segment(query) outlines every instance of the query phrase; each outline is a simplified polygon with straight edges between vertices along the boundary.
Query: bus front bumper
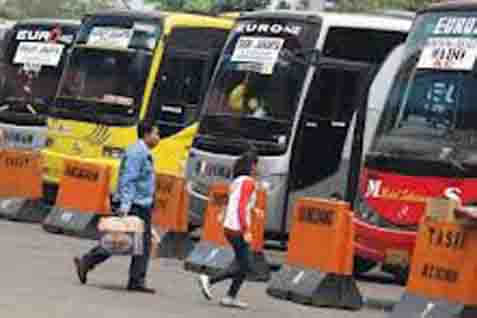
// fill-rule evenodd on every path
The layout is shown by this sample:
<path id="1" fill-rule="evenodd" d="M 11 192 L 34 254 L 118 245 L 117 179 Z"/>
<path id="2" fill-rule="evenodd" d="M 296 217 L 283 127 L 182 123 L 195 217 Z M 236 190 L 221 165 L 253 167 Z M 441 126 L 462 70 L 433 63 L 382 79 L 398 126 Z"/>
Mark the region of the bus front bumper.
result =
<path id="1" fill-rule="evenodd" d="M 354 246 L 356 255 L 366 259 L 385 264 L 395 265 L 398 258 L 402 266 L 408 265 L 410 261 L 416 238 L 416 232 L 405 231 L 401 231 L 385 228 L 375 226 L 365 222 L 355 217 L 353 223 L 354 223 L 355 231 Z"/>

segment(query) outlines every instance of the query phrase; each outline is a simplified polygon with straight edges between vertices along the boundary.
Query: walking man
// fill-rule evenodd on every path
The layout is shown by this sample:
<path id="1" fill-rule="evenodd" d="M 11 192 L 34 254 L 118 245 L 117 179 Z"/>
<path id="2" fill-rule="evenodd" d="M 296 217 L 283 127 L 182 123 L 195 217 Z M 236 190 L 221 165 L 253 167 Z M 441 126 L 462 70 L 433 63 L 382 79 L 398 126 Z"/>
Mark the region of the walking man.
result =
<path id="1" fill-rule="evenodd" d="M 143 255 L 132 257 L 129 272 L 129 281 L 127 286 L 127 290 L 148 293 L 155 293 L 155 290 L 146 286 L 146 274 L 150 256 L 151 238 L 151 213 L 154 200 L 155 186 L 155 179 L 154 168 L 151 151 L 159 142 L 159 136 L 158 129 L 148 122 L 141 122 L 138 126 L 138 134 L 139 140 L 128 148 L 122 159 L 119 170 L 118 189 L 116 196 L 119 200 L 120 205 L 119 210 L 119 214 L 123 216 L 130 215 L 136 215 L 144 221 L 144 245 Z M 79 279 L 82 284 L 86 284 L 88 272 L 105 261 L 111 256 L 109 252 L 100 246 L 97 246 L 81 258 L 74 258 L 74 262 Z"/>

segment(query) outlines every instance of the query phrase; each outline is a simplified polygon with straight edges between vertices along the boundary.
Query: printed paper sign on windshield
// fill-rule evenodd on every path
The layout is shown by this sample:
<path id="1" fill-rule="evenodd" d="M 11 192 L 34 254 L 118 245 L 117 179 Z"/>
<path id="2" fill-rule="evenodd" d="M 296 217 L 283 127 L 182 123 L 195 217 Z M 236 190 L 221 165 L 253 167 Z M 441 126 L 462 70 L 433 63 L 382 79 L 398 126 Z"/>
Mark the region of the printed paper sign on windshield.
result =
<path id="1" fill-rule="evenodd" d="M 88 39 L 88 45 L 96 46 L 111 47 L 127 48 L 129 46 L 133 33 L 133 29 L 126 29 L 110 27 L 94 27 L 91 32 Z"/>
<path id="2" fill-rule="evenodd" d="M 421 69 L 436 69 L 454 71 L 468 71 L 472 70 L 477 56 L 477 42 L 475 39 L 461 38 L 430 38 L 420 57 L 419 62 L 417 67 Z"/>
<path id="3" fill-rule="evenodd" d="M 239 62 L 254 63 L 261 66 L 259 68 L 261 73 L 272 74 L 273 67 L 278 59 L 279 53 L 284 43 L 284 39 L 280 38 L 261 37 L 241 36 L 237 43 L 231 59 L 232 62 Z"/>
<path id="4" fill-rule="evenodd" d="M 64 46 L 61 44 L 48 43 L 28 42 L 21 42 L 18 46 L 13 62 L 16 64 L 20 64 L 52 66 L 55 67 L 59 64 Z"/>

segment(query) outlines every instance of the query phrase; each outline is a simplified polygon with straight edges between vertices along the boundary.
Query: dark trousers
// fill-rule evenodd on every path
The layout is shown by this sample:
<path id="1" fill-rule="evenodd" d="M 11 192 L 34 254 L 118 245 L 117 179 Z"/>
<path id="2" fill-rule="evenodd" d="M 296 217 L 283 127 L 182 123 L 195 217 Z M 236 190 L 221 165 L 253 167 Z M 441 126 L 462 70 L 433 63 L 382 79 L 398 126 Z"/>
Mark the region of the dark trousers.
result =
<path id="1" fill-rule="evenodd" d="M 226 237 L 233 249 L 235 254 L 235 260 L 234 264 L 225 270 L 219 273 L 215 276 L 211 277 L 210 282 L 212 285 L 219 282 L 229 279 L 232 279 L 232 283 L 227 293 L 228 296 L 235 298 L 237 295 L 242 285 L 245 280 L 250 267 L 249 262 L 250 253 L 249 250 L 249 244 L 244 240 L 243 235 L 226 233 Z"/>
<path id="2" fill-rule="evenodd" d="M 132 258 L 129 270 L 129 286 L 145 286 L 146 274 L 150 258 L 151 236 L 151 207 L 144 207 L 136 205 L 132 205 L 129 215 L 136 215 L 144 221 L 144 234 L 143 255 L 137 256 L 132 256 Z M 111 257 L 111 254 L 106 250 L 100 246 L 97 246 L 82 257 L 82 261 L 86 265 L 88 269 L 92 269 L 99 264 L 104 262 Z"/>

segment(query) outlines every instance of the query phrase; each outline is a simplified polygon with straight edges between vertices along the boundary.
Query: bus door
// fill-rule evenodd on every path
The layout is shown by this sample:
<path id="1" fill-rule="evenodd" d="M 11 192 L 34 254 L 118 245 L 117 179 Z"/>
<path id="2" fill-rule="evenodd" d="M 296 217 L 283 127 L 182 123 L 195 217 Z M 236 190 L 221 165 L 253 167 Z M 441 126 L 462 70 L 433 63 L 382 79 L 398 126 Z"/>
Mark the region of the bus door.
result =
<path id="1" fill-rule="evenodd" d="M 200 112 L 199 108 L 220 51 L 216 50 L 209 52 L 196 52 L 171 48 L 167 49 L 156 82 L 155 98 L 157 99 L 155 113 L 151 114 L 158 125 L 162 138 L 174 135 L 196 122 Z"/>
<path id="2" fill-rule="evenodd" d="M 362 83 L 370 84 L 370 80 L 366 80 L 373 64 L 326 58 L 321 58 L 309 87 L 297 128 L 293 148 L 288 187 L 287 217 L 282 220 L 282 229 L 286 231 L 285 226 L 290 223 L 293 206 L 296 199 L 303 196 L 338 197 L 344 199 L 346 192 L 347 177 L 349 170 L 349 155 L 344 154 L 344 145 L 350 129 L 352 120 L 362 98 Z"/>

